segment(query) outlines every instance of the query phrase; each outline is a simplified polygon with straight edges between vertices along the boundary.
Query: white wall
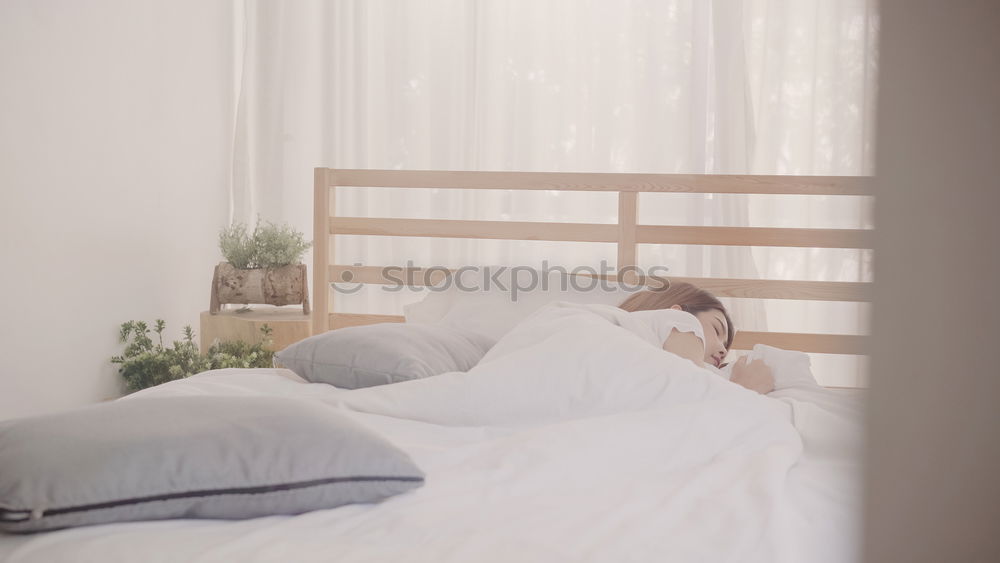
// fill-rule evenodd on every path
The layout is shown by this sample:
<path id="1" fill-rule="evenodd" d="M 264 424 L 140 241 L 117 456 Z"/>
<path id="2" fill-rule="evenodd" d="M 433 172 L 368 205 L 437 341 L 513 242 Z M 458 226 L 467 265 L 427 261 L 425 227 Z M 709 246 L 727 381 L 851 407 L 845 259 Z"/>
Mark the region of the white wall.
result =
<path id="1" fill-rule="evenodd" d="M 217 263 L 216 232 L 228 220 L 228 186 L 232 116 L 232 9 L 230 1 L 178 0 L 6 0 L 0 3 L 0 291 L 3 315 L 0 319 L 0 419 L 55 410 L 105 399 L 119 394 L 119 377 L 108 359 L 122 350 L 117 343 L 118 325 L 125 320 L 165 318 L 170 339 L 179 338 L 184 323 L 197 327 L 198 313 L 208 307 L 212 263 Z"/>

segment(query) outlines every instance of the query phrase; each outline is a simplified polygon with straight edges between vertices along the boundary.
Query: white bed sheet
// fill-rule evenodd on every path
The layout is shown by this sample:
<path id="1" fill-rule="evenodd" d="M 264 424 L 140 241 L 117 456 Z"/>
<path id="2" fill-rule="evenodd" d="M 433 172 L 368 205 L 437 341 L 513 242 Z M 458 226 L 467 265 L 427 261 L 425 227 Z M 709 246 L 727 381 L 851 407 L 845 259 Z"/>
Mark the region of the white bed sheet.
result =
<path id="1" fill-rule="evenodd" d="M 389 438 L 412 456 L 428 477 L 423 488 L 374 505 L 354 505 L 300 515 L 230 522 L 182 520 L 104 525 L 26 536 L 0 535 L 0 560 L 11 563 L 174 561 L 849 561 L 857 559 L 862 405 L 860 393 L 805 387 L 782 390 L 765 399 L 706 372 L 672 363 L 669 385 L 648 367 L 654 361 L 662 363 L 664 351 L 646 352 L 621 332 L 566 328 L 582 319 L 561 313 L 534 328 L 551 336 L 535 343 L 521 335 L 522 346 L 466 374 L 448 374 L 417 382 L 353 391 L 304 382 L 286 370 L 217 370 L 131 396 L 130 401 L 153 395 L 277 395 L 324 402 Z M 577 351 L 577 364 L 542 353 L 572 345 Z M 626 353 L 597 351 L 597 343 L 619 339 Z M 537 375 L 562 361 L 558 374 L 540 381 Z M 604 376 L 616 362 L 620 372 Z"/>

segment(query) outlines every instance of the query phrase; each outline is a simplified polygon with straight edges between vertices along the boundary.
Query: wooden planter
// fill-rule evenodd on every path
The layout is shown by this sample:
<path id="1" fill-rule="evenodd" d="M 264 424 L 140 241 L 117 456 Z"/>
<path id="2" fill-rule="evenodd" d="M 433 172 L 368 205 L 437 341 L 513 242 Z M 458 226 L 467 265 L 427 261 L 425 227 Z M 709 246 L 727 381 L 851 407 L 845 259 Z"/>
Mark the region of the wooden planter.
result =
<path id="1" fill-rule="evenodd" d="M 279 306 L 297 304 L 303 304 L 303 314 L 310 315 L 306 265 L 299 264 L 270 269 L 241 270 L 233 267 L 229 262 L 219 264 L 215 267 L 212 284 L 210 307 L 210 313 L 214 314 L 219 312 L 222 304 L 265 304 Z"/>

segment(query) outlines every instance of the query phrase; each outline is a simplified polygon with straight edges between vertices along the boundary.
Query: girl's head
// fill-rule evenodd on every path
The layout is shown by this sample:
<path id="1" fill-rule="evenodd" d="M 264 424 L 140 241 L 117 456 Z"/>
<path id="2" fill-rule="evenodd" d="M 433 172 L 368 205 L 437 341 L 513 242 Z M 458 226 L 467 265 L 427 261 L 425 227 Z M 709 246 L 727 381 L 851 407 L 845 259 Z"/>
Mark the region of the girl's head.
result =
<path id="1" fill-rule="evenodd" d="M 636 311 L 667 309 L 678 309 L 692 314 L 701 322 L 705 336 L 705 361 L 717 367 L 721 365 L 732 343 L 735 333 L 735 328 L 723 304 L 712 293 L 685 282 L 671 282 L 668 288 L 642 291 L 631 296 L 620 305 L 621 310 Z"/>

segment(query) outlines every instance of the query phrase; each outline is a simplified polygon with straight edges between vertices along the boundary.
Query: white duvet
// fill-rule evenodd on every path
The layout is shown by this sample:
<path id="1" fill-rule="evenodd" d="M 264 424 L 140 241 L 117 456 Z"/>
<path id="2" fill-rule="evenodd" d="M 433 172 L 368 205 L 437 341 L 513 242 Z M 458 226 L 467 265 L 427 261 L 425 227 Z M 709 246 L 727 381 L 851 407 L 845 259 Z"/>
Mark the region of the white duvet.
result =
<path id="1" fill-rule="evenodd" d="M 303 382 L 286 370 L 219 370 L 138 393 L 126 400 L 169 395 L 280 395 L 327 403 L 381 434 L 409 453 L 427 475 L 424 487 L 374 505 L 355 505 L 301 515 L 229 522 L 181 520 L 94 526 L 27 536 L 0 536 L 0 556 L 6 562 L 271 561 L 610 561 L 850 561 L 856 559 L 860 410 L 857 397 L 802 383 L 763 397 L 650 344 L 633 330 L 583 307 L 548 307 L 514 329 L 472 371 L 353 391 Z"/>

